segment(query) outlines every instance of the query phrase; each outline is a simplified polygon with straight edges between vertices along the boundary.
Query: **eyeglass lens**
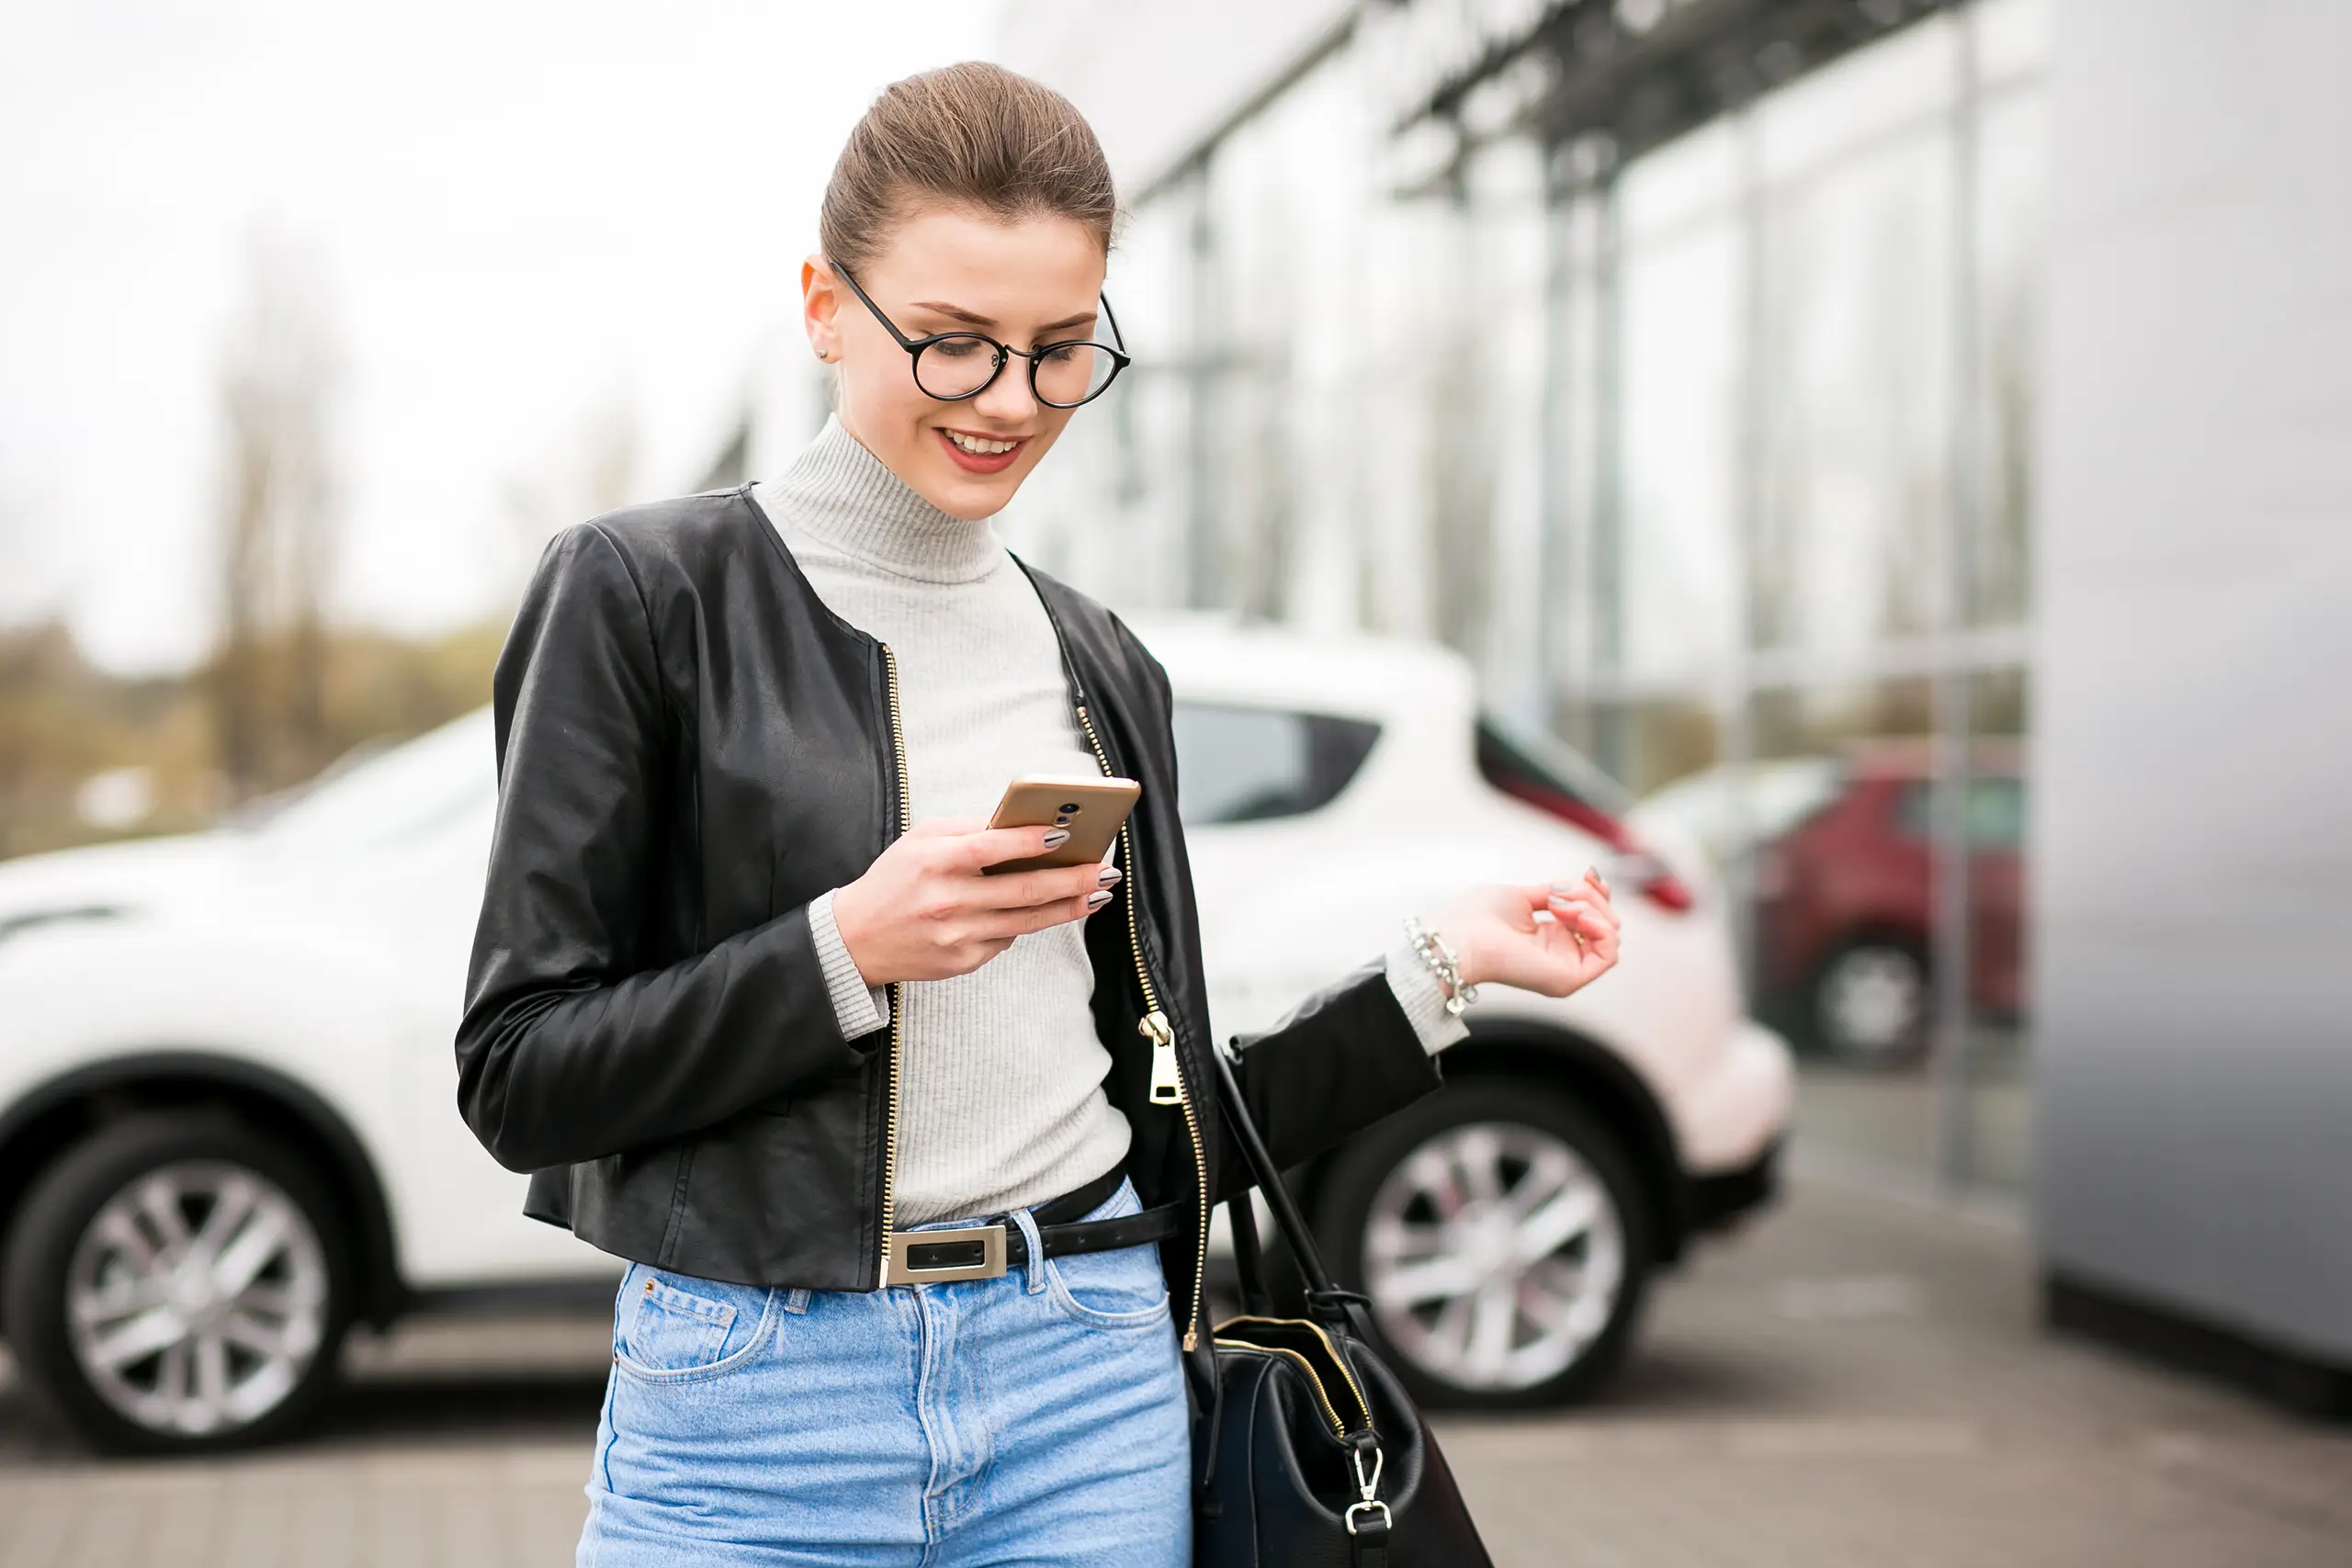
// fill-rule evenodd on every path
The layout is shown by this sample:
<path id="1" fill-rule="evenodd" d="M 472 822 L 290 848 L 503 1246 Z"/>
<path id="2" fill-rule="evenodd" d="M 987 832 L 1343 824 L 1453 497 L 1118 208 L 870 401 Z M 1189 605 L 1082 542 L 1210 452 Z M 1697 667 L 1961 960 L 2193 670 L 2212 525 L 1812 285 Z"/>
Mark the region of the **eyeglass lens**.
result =
<path id="1" fill-rule="evenodd" d="M 976 334 L 952 334 L 927 344 L 916 358 L 914 368 L 918 385 L 932 397 L 956 400 L 975 393 L 995 375 L 998 363 L 996 347 L 989 339 Z M 1073 343 L 1052 346 L 1035 364 L 1035 389 L 1040 401 L 1068 407 L 1086 400 L 1102 389 L 1115 371 L 1116 362 L 1109 349 L 1095 344 Z"/>

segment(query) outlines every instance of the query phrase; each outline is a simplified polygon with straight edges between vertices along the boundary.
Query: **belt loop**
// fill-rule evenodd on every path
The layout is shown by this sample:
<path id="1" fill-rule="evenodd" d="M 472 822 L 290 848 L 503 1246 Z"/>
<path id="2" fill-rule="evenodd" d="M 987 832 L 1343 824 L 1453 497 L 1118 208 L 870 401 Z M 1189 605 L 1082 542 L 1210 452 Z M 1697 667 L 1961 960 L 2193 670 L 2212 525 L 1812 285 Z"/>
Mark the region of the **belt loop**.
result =
<path id="1" fill-rule="evenodd" d="M 1012 1211 L 1009 1217 L 1019 1229 L 1024 1240 L 1026 1251 L 1027 1294 L 1042 1293 L 1046 1288 L 1046 1260 L 1038 1228 L 1030 1208 L 1023 1207 Z"/>

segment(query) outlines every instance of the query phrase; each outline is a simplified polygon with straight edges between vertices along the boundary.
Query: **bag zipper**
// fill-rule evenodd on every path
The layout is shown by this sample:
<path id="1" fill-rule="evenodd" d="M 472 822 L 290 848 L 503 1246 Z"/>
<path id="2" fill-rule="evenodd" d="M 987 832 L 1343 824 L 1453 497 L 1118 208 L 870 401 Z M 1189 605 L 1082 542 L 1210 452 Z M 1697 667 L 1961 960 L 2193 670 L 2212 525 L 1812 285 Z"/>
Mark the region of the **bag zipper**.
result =
<path id="1" fill-rule="evenodd" d="M 894 1222 L 894 1179 L 899 1120 L 899 1061 L 903 981 L 893 981 L 888 984 L 890 1018 L 886 1063 L 886 1130 L 881 1187 L 880 1255 L 877 1265 L 876 1287 L 888 1285 L 891 1233 Z M 903 743 L 898 671 L 893 651 L 887 643 L 880 645 L 886 669 L 888 725 L 898 783 L 898 834 L 903 837 L 910 829 L 910 792 L 907 760 Z"/>
<path id="2" fill-rule="evenodd" d="M 1328 1331 L 1311 1319 L 1285 1319 L 1251 1315 L 1231 1317 L 1216 1326 L 1227 1330 L 1245 1324 L 1264 1324 L 1285 1327 L 1301 1326 L 1307 1328 L 1323 1343 L 1331 1361 L 1354 1397 L 1357 1408 L 1363 1413 L 1364 1428 L 1369 1429 L 1373 1424 L 1369 1403 L 1352 1370 Z M 1295 1357 L 1305 1366 L 1306 1359 L 1301 1352 L 1245 1339 L 1219 1337 L 1214 1341 L 1220 1346 L 1238 1346 Z M 1344 1438 L 1347 1431 L 1329 1402 L 1318 1374 L 1315 1379 L 1317 1391 L 1340 1436 Z"/>
<path id="3" fill-rule="evenodd" d="M 1151 1042 L 1155 1053 L 1152 1100 L 1160 1104 L 1159 1087 L 1171 1081 L 1183 1117 L 1193 1155 L 1198 1189 L 1198 1247 L 1190 1309 L 1184 1320 L 1182 1347 L 1188 1353 L 1197 1348 L 1210 1217 L 1209 1190 L 1204 1145 L 1192 1094 L 1183 1075 L 1171 1022 L 1159 1005 L 1140 941 L 1137 915 L 1137 878 L 1131 818 L 1120 829 L 1119 840 L 1130 947 L 1146 1010 L 1137 1031 Z M 1075 705 L 1078 718 L 1103 773 L 1114 773 L 1082 699 Z"/>
<path id="4" fill-rule="evenodd" d="M 1304 1354 L 1287 1347 L 1266 1345 L 1245 1339 L 1216 1337 L 1213 1342 L 1216 1348 L 1230 1351 L 1247 1351 L 1283 1359 L 1294 1364 L 1312 1391 L 1335 1438 L 1345 1443 L 1349 1433 L 1329 1398 L 1322 1379 Z"/>

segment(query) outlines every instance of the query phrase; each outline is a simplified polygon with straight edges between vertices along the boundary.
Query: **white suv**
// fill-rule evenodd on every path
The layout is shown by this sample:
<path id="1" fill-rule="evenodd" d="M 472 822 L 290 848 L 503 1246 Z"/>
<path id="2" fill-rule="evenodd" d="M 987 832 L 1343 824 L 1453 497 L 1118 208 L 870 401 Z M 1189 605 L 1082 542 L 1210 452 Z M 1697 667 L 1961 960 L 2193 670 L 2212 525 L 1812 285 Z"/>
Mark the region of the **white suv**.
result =
<path id="1" fill-rule="evenodd" d="M 492 1163 L 457 1115 L 452 1043 L 495 802 L 489 717 L 481 713 L 339 768 L 261 822 L 196 836 L 28 858 L 0 870 L 0 1321 L 25 1377 L 95 1441 L 114 1449 L 200 1449 L 290 1430 L 321 1397 L 346 1325 L 511 1297 L 605 1303 L 615 1261 L 520 1213 L 525 1180 Z M 1625 919 L 1623 960 L 1606 980 L 1564 1003 L 1493 987 L 1468 1013 L 1475 1032 L 1445 1055 L 1446 1087 L 1293 1176 L 1339 1273 L 1367 1292 L 1399 1367 L 1431 1401 L 1484 1405 L 1555 1403 L 1589 1391 L 1622 1357 L 1651 1270 L 1768 1194 L 1791 1103 L 1790 1059 L 1781 1038 L 1745 1018 L 1713 886 L 1695 864 L 1669 864 L 1631 840 L 1615 787 L 1552 743 L 1515 739 L 1477 712 L 1466 666 L 1431 648 L 1177 619 L 1137 626 L 1171 672 L 1182 795 L 1217 1030 L 1250 1029 L 1390 941 L 1399 919 L 1474 881 L 1571 876 L 1601 863 Z"/>

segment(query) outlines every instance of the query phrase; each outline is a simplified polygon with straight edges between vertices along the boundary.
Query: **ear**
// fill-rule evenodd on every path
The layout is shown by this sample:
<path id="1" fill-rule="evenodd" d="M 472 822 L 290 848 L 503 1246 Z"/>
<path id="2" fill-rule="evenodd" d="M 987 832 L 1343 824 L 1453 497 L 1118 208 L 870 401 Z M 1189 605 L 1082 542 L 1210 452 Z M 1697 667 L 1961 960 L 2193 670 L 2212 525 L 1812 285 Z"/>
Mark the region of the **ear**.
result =
<path id="1" fill-rule="evenodd" d="M 838 278 L 820 254 L 812 254 L 804 259 L 801 274 L 804 327 L 813 350 L 820 360 L 836 363 L 842 355 L 836 320 L 841 301 L 841 288 Z"/>

